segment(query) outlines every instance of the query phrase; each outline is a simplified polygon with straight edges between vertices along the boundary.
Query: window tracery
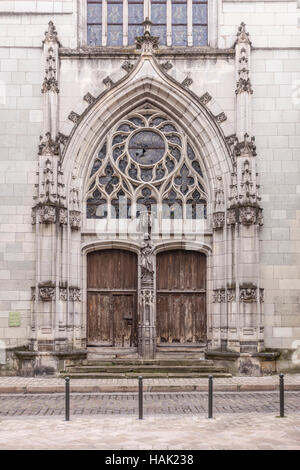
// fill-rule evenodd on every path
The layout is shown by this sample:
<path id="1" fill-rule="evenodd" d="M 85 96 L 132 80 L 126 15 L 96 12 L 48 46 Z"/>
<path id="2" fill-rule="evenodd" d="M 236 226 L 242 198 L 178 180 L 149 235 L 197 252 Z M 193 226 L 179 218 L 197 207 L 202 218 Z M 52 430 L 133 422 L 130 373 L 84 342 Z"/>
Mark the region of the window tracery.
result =
<path id="1" fill-rule="evenodd" d="M 202 164 L 191 143 L 185 134 L 176 123 L 160 110 L 149 104 L 145 104 L 141 108 L 125 117 L 109 132 L 91 164 L 86 202 L 87 208 L 86 214 L 88 219 L 109 217 L 114 218 L 129 218 L 137 216 L 142 212 L 146 211 L 156 217 L 160 212 L 163 218 L 206 218 L 207 193 Z"/>

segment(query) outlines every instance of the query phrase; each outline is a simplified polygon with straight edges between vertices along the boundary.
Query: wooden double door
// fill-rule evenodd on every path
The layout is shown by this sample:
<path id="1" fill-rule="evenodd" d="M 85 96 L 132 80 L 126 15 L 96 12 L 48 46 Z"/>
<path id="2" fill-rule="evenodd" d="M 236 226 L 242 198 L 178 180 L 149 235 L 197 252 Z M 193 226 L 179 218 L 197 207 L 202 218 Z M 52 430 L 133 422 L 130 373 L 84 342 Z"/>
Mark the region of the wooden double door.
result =
<path id="1" fill-rule="evenodd" d="M 88 254 L 87 287 L 87 341 L 88 345 L 110 346 L 123 347 L 131 347 L 137 345 L 137 254 L 123 250 L 114 249 L 99 251 Z"/>
<path id="2" fill-rule="evenodd" d="M 87 289 L 87 341 L 88 345 L 124 347 L 137 347 L 137 332 L 138 322 L 137 305 L 138 271 L 137 254 L 128 251 L 117 249 L 109 249 L 88 253 Z M 173 250 L 157 254 L 156 260 L 156 330 L 158 343 L 201 343 L 206 342 L 206 256 L 199 252 L 184 250 Z"/>
<path id="3" fill-rule="evenodd" d="M 205 343 L 207 338 L 206 305 L 206 256 L 199 252 L 184 250 L 174 250 L 160 253 L 157 256 L 156 264 L 157 290 L 156 294 L 157 298 L 156 321 L 157 339 L 158 343 Z"/>

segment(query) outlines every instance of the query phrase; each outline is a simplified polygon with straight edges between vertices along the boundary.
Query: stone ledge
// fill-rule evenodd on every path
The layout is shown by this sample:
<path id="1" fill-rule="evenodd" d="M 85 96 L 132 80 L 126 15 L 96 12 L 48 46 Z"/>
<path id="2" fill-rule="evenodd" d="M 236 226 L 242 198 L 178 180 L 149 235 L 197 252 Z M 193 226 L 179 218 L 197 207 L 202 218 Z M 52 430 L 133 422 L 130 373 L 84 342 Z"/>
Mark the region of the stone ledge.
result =
<path id="1" fill-rule="evenodd" d="M 70 389 L 71 393 L 138 393 L 138 385 L 134 386 L 130 385 L 78 385 L 71 383 Z M 25 386 L 0 386 L 0 394 L 40 394 L 61 393 L 65 393 L 65 385 L 45 385 L 41 386 L 27 385 Z M 245 392 L 268 391 L 279 391 L 279 384 L 257 384 L 224 384 L 214 385 L 214 392 Z M 144 384 L 144 392 L 152 393 L 173 392 L 183 393 L 184 392 L 208 392 L 208 385 L 148 385 Z M 285 391 L 300 391 L 300 384 L 289 384 L 285 386 Z"/>
<path id="2" fill-rule="evenodd" d="M 59 48 L 59 56 L 64 59 L 70 58 L 72 59 L 76 58 L 80 59 L 93 58 L 111 58 L 112 56 L 115 58 L 139 58 L 141 54 L 138 50 L 133 47 L 121 47 L 123 48 L 104 46 L 87 46 L 85 47 L 81 47 L 77 49 L 65 48 Z M 224 58 L 230 58 L 235 56 L 235 50 L 231 48 L 221 49 L 206 47 L 182 47 L 165 47 L 155 51 L 155 57 L 158 58 L 171 58 L 170 59 L 183 56 L 185 58 L 210 57 L 215 58 L 216 56 Z"/>

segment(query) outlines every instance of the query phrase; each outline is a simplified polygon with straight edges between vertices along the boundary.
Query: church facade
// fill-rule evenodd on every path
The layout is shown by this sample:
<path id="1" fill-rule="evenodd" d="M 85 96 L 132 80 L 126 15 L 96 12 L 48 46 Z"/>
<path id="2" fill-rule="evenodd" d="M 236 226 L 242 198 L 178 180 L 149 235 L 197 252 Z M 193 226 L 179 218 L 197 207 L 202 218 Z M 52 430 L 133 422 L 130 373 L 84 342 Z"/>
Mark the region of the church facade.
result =
<path id="1" fill-rule="evenodd" d="M 1 374 L 58 373 L 70 361 L 82 361 L 93 347 L 136 353 L 140 359 L 153 359 L 166 347 L 174 351 L 197 347 L 217 363 L 226 364 L 233 373 L 254 375 L 269 374 L 283 370 L 300 370 L 300 142 L 299 113 L 300 5 L 297 1 L 191 0 L 102 0 L 18 1 L 0 4 L 1 38 L 1 161 L 0 316 Z"/>

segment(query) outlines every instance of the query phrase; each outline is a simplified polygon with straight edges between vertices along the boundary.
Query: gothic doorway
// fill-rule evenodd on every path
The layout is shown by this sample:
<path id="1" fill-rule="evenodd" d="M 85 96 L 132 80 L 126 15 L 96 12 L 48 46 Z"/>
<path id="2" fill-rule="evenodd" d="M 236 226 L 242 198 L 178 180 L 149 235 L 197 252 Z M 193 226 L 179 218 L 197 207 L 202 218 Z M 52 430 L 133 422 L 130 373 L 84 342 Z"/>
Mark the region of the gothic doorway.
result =
<path id="1" fill-rule="evenodd" d="M 108 249 L 89 253 L 87 259 L 87 346 L 96 346 L 135 347 L 137 344 L 137 255 L 129 251 L 117 249 Z"/>
<path id="2" fill-rule="evenodd" d="M 157 310 L 156 314 L 157 340 L 158 343 L 179 343 L 183 344 L 200 343 L 206 343 L 207 335 L 206 302 L 206 256 L 202 253 L 193 251 L 179 250 L 173 250 L 159 253 L 156 260 L 157 282 Z"/>

